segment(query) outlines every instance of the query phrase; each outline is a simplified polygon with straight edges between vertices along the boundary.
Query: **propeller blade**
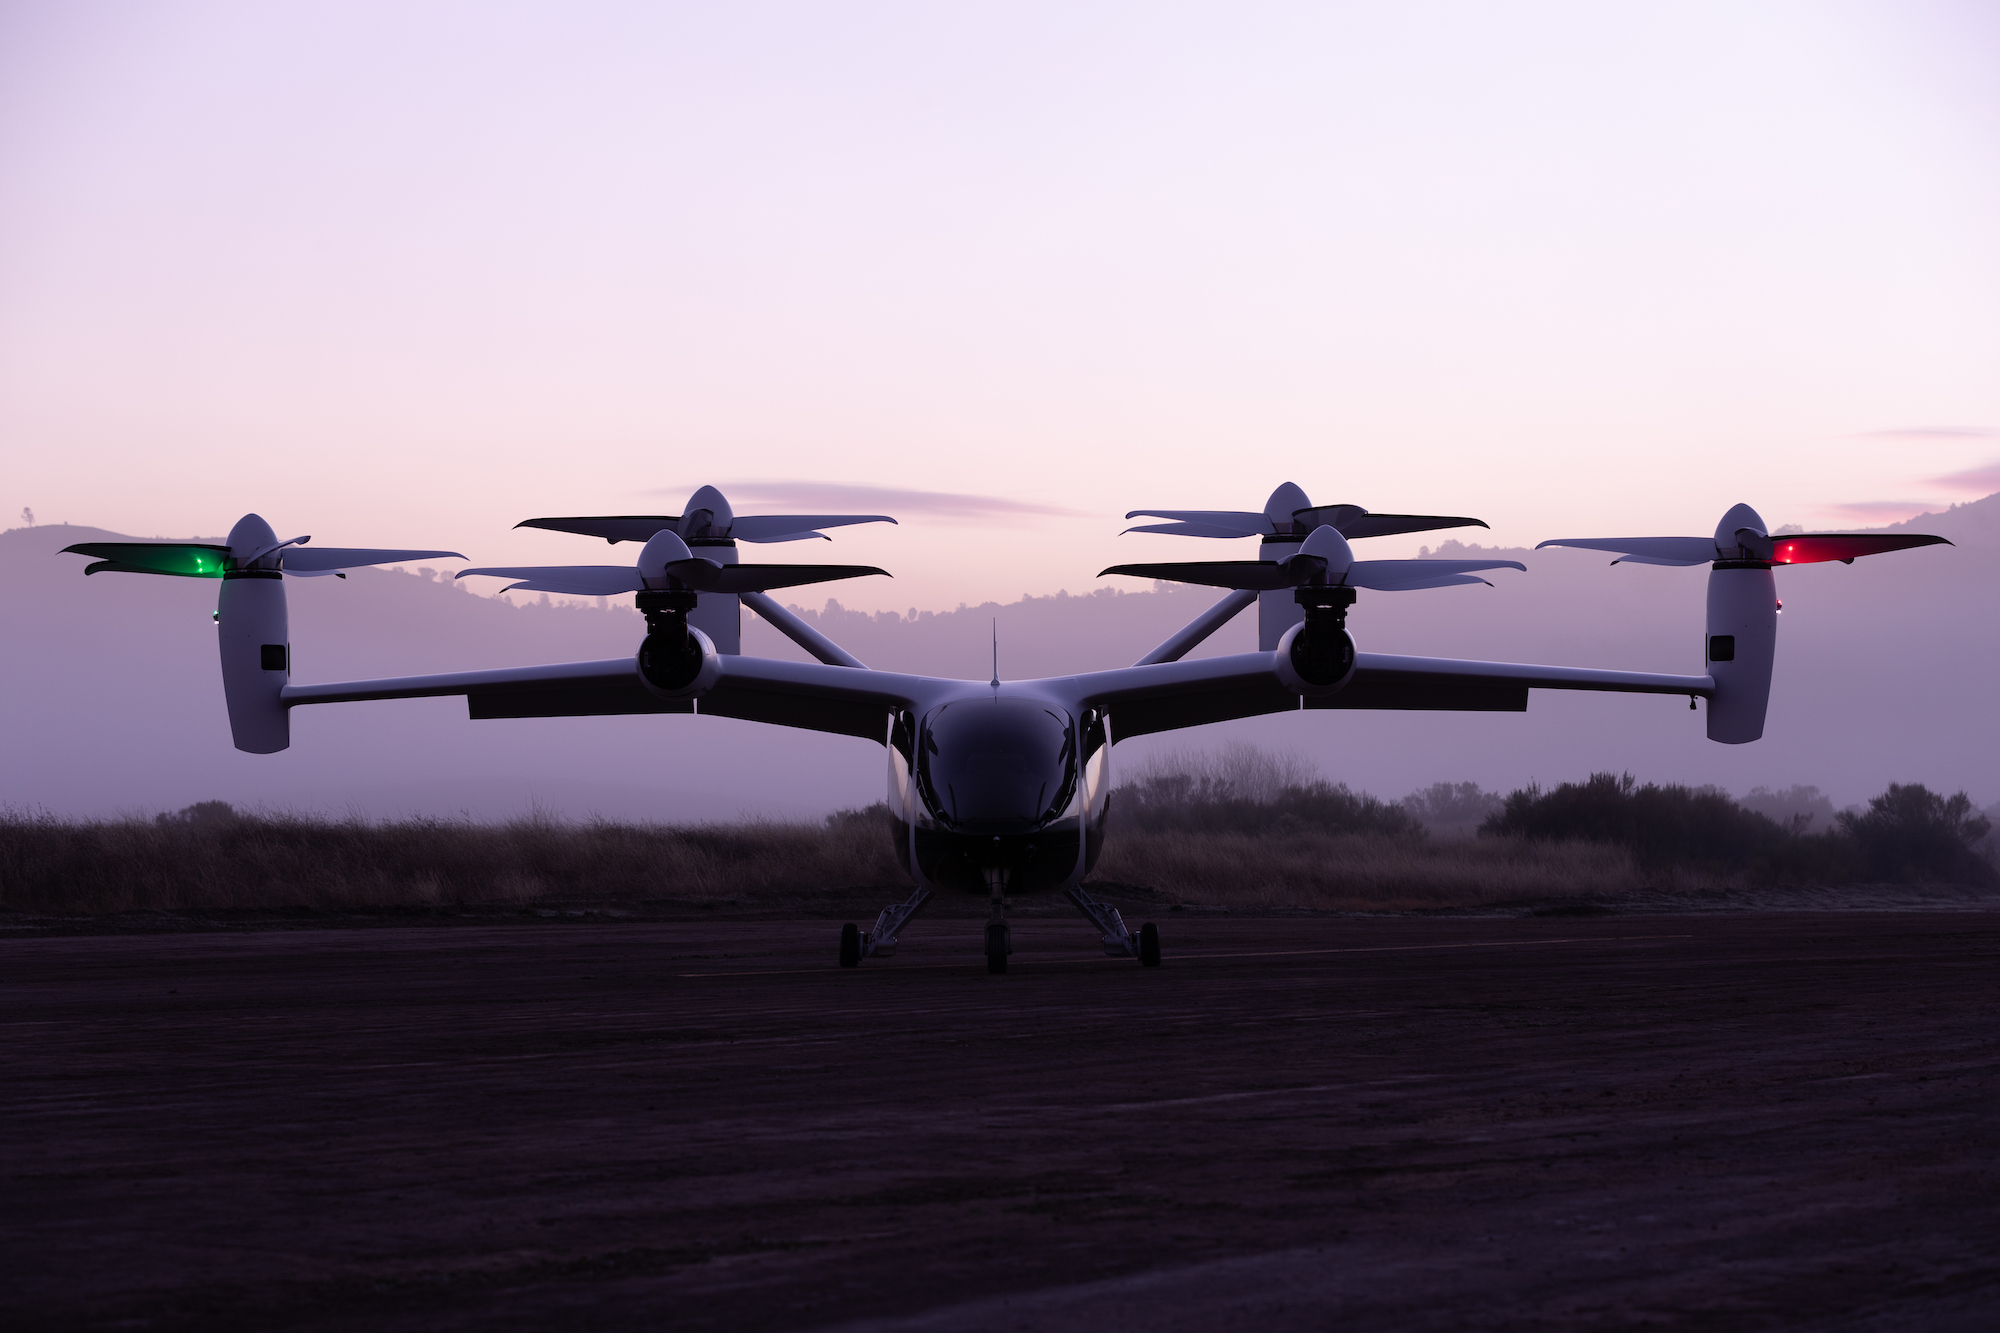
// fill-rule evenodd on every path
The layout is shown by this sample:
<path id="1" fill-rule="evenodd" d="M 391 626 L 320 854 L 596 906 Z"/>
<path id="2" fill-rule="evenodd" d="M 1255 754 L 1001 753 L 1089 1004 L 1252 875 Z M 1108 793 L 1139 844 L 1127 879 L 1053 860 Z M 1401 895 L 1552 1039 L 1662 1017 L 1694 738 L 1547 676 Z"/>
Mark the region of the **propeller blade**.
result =
<path id="1" fill-rule="evenodd" d="M 1850 564 L 1856 557 L 1938 544 L 1954 544 L 1938 536 L 1907 534 L 1867 534 L 1815 533 L 1773 537 L 1773 563 L 1786 565 L 1824 562 L 1838 560 Z"/>
<path id="2" fill-rule="evenodd" d="M 813 539 L 832 540 L 827 534 L 814 530 L 782 533 L 770 536 L 747 537 L 737 534 L 736 540 L 759 544 L 773 544 Z"/>
<path id="3" fill-rule="evenodd" d="M 874 575 L 891 577 L 886 571 L 876 567 L 837 565 L 720 565 L 699 557 L 669 562 L 664 567 L 671 576 L 700 591 L 730 594 L 767 591 L 788 587 Z"/>
<path id="4" fill-rule="evenodd" d="M 1251 535 L 1234 528 L 1191 522 L 1170 522 L 1137 526 L 1124 531 L 1230 539 Z"/>
<path id="5" fill-rule="evenodd" d="M 1624 557 L 1649 557 L 1644 563 L 1693 565 L 1713 562 L 1719 557 L 1715 539 L 1706 537 L 1656 537 L 1640 538 L 1552 539 L 1538 544 L 1537 549 L 1556 546 L 1611 552 Z"/>
<path id="6" fill-rule="evenodd" d="M 1126 513 L 1125 518 L 1149 517 L 1173 520 L 1228 530 L 1233 536 L 1267 535 L 1275 533 L 1276 529 L 1270 518 L 1263 514 L 1244 511 L 1166 510 L 1152 511 L 1137 510 Z"/>
<path id="7" fill-rule="evenodd" d="M 1351 567 L 1344 581 L 1349 586 L 1386 591 L 1419 589 L 1489 582 L 1471 575 L 1471 571 L 1510 568 L 1525 572 L 1525 565 L 1509 560 L 1417 560 L 1357 561 Z"/>
<path id="8" fill-rule="evenodd" d="M 818 529 L 866 523 L 884 522 L 896 525 L 898 520 L 886 515 L 757 515 L 735 517 L 728 532 L 736 539 L 756 543 L 771 543 L 823 535 Z"/>
<path id="9" fill-rule="evenodd" d="M 1310 532 L 1321 526 L 1331 526 L 1345 534 L 1349 523 L 1368 514 L 1364 507 L 1348 504 L 1333 504 L 1298 509 L 1292 515 L 1292 526 L 1301 531 Z"/>
<path id="10" fill-rule="evenodd" d="M 289 573 L 327 573 L 339 570 L 425 559 L 452 558 L 465 559 L 462 553 L 439 550 L 415 550 L 321 547 L 317 548 L 287 547 L 279 557 L 280 568 Z"/>
<path id="11" fill-rule="evenodd" d="M 1687 567 L 1711 563 L 1713 558 L 1707 557 L 1697 560 L 1677 559 L 1658 556 L 1640 555 L 1624 555 L 1610 562 L 1613 566 L 1623 563 L 1643 565 L 1677 567 Z"/>
<path id="12" fill-rule="evenodd" d="M 627 541 L 645 542 L 658 532 L 675 528 L 681 516 L 656 516 L 593 516 L 533 518 L 516 524 L 516 528 L 533 528 L 602 538 L 611 544 Z"/>
<path id="13" fill-rule="evenodd" d="M 645 586 L 636 566 L 556 566 L 551 567 L 486 567 L 461 571 L 456 577 L 483 576 L 526 580 L 517 586 L 539 591 L 588 596 L 606 596 L 639 591 Z"/>
<path id="14" fill-rule="evenodd" d="M 85 568 L 86 575 L 98 572 L 125 572 L 200 578 L 222 578 L 228 567 L 229 546 L 200 543 L 149 543 L 85 542 L 63 548 L 64 552 L 96 557 L 96 562 Z"/>
<path id="15" fill-rule="evenodd" d="M 1385 576 L 1363 575 L 1360 580 L 1350 576 L 1349 586 L 1377 591 L 1406 591 L 1478 584 L 1491 587 L 1491 581 L 1470 574 L 1448 574 L 1427 576 Z"/>
<path id="16" fill-rule="evenodd" d="M 1225 588 L 1244 591 L 1267 591 L 1296 586 L 1302 581 L 1295 574 L 1290 562 L 1250 561 L 1222 561 L 1218 562 L 1177 562 L 1118 565 L 1103 570 L 1098 577 L 1117 575 Z M 1302 558 L 1294 555 L 1293 562 Z"/>
<path id="17" fill-rule="evenodd" d="M 1349 519 L 1320 519 L 1333 524 L 1346 538 L 1353 539 L 1464 527 L 1489 527 L 1477 518 L 1425 515 L 1375 514 L 1364 512 Z M 1300 518 L 1304 523 L 1306 516 L 1318 511 L 1302 511 Z"/>

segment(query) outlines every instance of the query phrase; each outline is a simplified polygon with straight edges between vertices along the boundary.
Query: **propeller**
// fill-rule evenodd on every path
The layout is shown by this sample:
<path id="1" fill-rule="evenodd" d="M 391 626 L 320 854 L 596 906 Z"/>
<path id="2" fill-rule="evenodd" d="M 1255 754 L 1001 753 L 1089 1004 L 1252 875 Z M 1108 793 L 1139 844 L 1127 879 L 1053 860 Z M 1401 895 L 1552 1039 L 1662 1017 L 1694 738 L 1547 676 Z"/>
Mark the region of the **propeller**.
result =
<path id="1" fill-rule="evenodd" d="M 727 539 L 765 544 L 829 537 L 818 529 L 874 522 L 897 523 L 893 517 L 878 515 L 735 515 L 726 498 L 714 486 L 704 486 L 695 492 L 680 515 L 644 515 L 529 518 L 515 526 L 598 537 L 612 544 L 627 541 L 645 542 L 659 532 L 672 531 L 686 542 L 698 539 Z"/>
<path id="2" fill-rule="evenodd" d="M 1346 538 L 1330 524 L 1320 526 L 1307 536 L 1299 552 L 1279 561 L 1174 562 L 1119 565 L 1103 570 L 1099 577 L 1115 574 L 1258 592 L 1314 586 L 1361 588 L 1382 591 L 1401 591 L 1489 583 L 1470 571 L 1503 568 L 1526 570 L 1523 564 L 1509 560 L 1354 560 Z"/>
<path id="3" fill-rule="evenodd" d="M 1719 523 L 1714 538 L 1690 537 L 1557 539 L 1541 542 L 1537 548 L 1560 546 L 1617 553 L 1612 562 L 1683 567 L 1720 562 L 1744 561 L 1779 566 L 1839 561 L 1851 564 L 1857 557 L 1952 542 L 1932 535 L 1872 533 L 1808 533 L 1771 536 L 1762 518 L 1746 504 L 1733 506 Z"/>
<path id="4" fill-rule="evenodd" d="M 253 535 L 249 541 L 228 545 L 180 542 L 83 542 L 63 548 L 65 552 L 95 557 L 83 573 L 119 572 L 220 579 L 233 573 L 278 572 L 303 577 L 334 575 L 342 578 L 346 569 L 421 559 L 466 558 L 461 553 L 439 550 L 348 548 L 327 547 L 304 549 L 311 536 L 301 536 L 282 542 L 262 541 Z M 268 533 L 260 518 L 255 525 Z"/>
<path id="5" fill-rule="evenodd" d="M 1171 520 L 1164 523 L 1136 526 L 1125 531 L 1218 538 L 1293 536 L 1303 537 L 1322 527 L 1332 527 L 1344 537 L 1354 539 L 1470 526 L 1487 527 L 1483 521 L 1469 517 L 1399 514 L 1374 514 L 1359 506 L 1346 504 L 1314 506 L 1301 488 L 1288 482 L 1275 489 L 1262 512 L 1213 510 L 1137 510 L 1126 513 L 1126 518 L 1150 517 Z"/>
<path id="6" fill-rule="evenodd" d="M 601 566 L 482 567 L 461 571 L 456 577 L 487 576 L 519 580 L 501 591 L 523 590 L 575 595 L 604 596 L 655 589 L 686 588 L 701 592 L 741 594 L 872 575 L 889 576 L 885 570 L 867 565 L 723 564 L 693 554 L 681 537 L 671 530 L 660 530 L 651 535 L 634 566 Z"/>

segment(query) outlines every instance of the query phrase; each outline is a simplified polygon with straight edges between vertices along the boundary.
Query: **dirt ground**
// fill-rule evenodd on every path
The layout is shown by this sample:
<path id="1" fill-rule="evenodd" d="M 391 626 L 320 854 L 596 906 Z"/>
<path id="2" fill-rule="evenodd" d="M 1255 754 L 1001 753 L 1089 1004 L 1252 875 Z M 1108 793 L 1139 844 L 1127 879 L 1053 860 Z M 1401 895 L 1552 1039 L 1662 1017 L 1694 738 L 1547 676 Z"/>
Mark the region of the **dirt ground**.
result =
<path id="1" fill-rule="evenodd" d="M 1985 1330 L 2000 1321 L 2000 913 L 1927 911 L 1510 918 L 1162 917 L 1168 963 L 1156 971 L 1101 957 L 1077 921 L 1024 918 L 1011 974 L 985 974 L 976 920 L 948 917 L 911 926 L 900 956 L 846 973 L 832 966 L 837 922 L 535 920 L 516 924 L 73 935 L 0 939 L 0 1323 L 19 1329 L 1508 1329 L 1600 1327 Z"/>

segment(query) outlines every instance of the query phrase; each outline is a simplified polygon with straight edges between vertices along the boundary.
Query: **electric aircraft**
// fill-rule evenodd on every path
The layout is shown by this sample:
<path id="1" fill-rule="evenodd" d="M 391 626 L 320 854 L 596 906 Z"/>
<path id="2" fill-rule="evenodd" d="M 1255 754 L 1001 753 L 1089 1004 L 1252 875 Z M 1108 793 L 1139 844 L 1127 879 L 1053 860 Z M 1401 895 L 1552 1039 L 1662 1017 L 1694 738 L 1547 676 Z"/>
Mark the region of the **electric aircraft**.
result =
<path id="1" fill-rule="evenodd" d="M 842 926 L 839 965 L 892 955 L 900 932 L 937 891 L 986 893 L 992 905 L 984 940 L 988 970 L 1005 973 L 1012 944 L 1004 905 L 1008 893 L 1062 892 L 1100 935 L 1105 954 L 1160 965 L 1160 934 L 1150 921 L 1136 931 L 1082 886 L 1103 845 L 1110 805 L 1110 753 L 1116 740 L 1231 719 L 1316 708 L 1523 712 L 1535 688 L 1677 695 L 1708 700 L 1707 737 L 1725 745 L 1761 737 L 1771 683 L 1778 604 L 1773 568 L 1943 543 L 1942 537 L 1859 533 L 1775 535 L 1747 504 L 1730 508 L 1710 537 L 1560 539 L 1543 543 L 1614 552 L 1613 562 L 1710 566 L 1703 675 L 1679 675 L 1361 653 L 1345 625 L 1360 592 L 1400 592 L 1484 583 L 1479 573 L 1525 565 L 1505 559 L 1357 560 L 1351 544 L 1369 537 L 1485 525 L 1475 518 L 1372 513 L 1356 505 L 1317 506 L 1288 482 L 1258 511 L 1134 510 L 1126 517 L 1163 520 L 1126 531 L 1260 541 L 1256 560 L 1125 564 L 1102 572 L 1225 588 L 1216 604 L 1129 667 L 1032 680 L 964 680 L 874 671 L 767 595 L 775 589 L 885 573 L 871 566 L 739 563 L 740 546 L 827 538 L 824 528 L 895 520 L 885 515 L 737 515 L 717 488 L 701 487 L 678 515 L 548 517 L 517 525 L 641 546 L 633 564 L 468 568 L 457 576 L 509 579 L 508 589 L 594 596 L 633 594 L 646 631 L 633 656 L 597 661 L 335 683 L 293 684 L 283 578 L 459 554 L 451 551 L 311 547 L 309 536 L 280 540 L 261 516 L 245 515 L 223 543 L 82 543 L 65 549 L 97 559 L 85 569 L 220 579 L 217 622 L 225 697 L 236 748 L 258 754 L 288 748 L 290 710 L 301 706 L 434 696 L 465 696 L 470 719 L 697 713 L 854 736 L 884 746 L 896 854 L 916 885 L 908 899 L 884 909 L 871 930 Z M 818 660 L 804 663 L 743 655 L 739 624 L 746 606 Z M 1187 662 L 1184 655 L 1256 603 L 1259 650 Z"/>

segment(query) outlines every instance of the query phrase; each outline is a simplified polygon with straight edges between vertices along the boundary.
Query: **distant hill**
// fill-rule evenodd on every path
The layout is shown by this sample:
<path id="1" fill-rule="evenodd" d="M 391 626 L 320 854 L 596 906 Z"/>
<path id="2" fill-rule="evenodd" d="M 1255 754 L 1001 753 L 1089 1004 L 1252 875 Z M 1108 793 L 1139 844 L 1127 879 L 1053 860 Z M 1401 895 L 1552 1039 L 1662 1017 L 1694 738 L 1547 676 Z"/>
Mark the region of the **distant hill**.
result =
<path id="1" fill-rule="evenodd" d="M 71 525 L 1 532 L 0 733 L 8 737 L 0 804 L 70 813 L 173 809 L 204 799 L 378 815 L 410 810 L 500 816 L 538 807 L 565 814 L 688 819 L 811 814 L 879 799 L 883 758 L 872 744 L 717 719 L 665 717 L 468 722 L 460 699 L 317 707 L 295 714 L 293 749 L 278 756 L 244 756 L 230 748 L 212 642 L 213 582 L 80 573 L 84 560 L 57 554 L 64 544 L 119 535 Z M 1536 693 L 1527 715 L 1325 714 L 1257 719 L 1119 746 L 1119 762 L 1232 737 L 1300 751 L 1333 777 L 1393 799 L 1432 781 L 1475 781 L 1490 789 L 1575 778 L 1599 768 L 1744 791 L 1813 783 L 1846 805 L 1895 780 L 1970 791 L 1983 805 L 2000 795 L 2000 713 L 1990 701 L 1992 663 L 2000 658 L 2000 495 L 1891 527 L 1939 533 L 1960 545 L 1779 572 L 1784 601 L 1776 689 L 1766 740 L 1743 748 L 1710 745 L 1685 700 Z M 1618 565 L 1597 552 L 1510 551 L 1530 572 L 1498 571 L 1493 587 L 1365 596 L 1350 621 L 1363 649 L 1666 671 L 1700 670 L 1705 570 Z M 356 570 L 349 579 L 288 580 L 298 677 L 322 680 L 611 656 L 633 651 L 643 627 L 632 609 L 530 599 L 518 605 L 419 570 Z M 832 598 L 800 612 L 872 666 L 984 679 L 996 620 L 1003 677 L 1048 675 L 1130 663 L 1213 600 L 1212 590 L 1158 586 L 903 614 L 850 612 Z M 787 641 L 746 615 L 746 649 L 803 658 Z M 1201 651 L 1241 651 L 1254 645 L 1251 617 L 1241 617 Z M 1446 542 L 1433 555 L 1483 549 Z"/>

